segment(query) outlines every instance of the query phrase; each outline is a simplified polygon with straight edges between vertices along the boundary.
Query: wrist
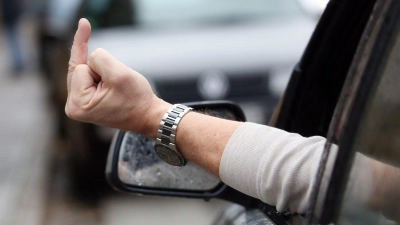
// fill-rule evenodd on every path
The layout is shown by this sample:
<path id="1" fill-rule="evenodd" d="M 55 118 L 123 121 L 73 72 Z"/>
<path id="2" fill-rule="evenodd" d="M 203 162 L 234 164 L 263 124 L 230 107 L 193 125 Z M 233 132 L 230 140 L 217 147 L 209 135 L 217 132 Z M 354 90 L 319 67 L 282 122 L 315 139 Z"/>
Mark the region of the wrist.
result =
<path id="1" fill-rule="evenodd" d="M 157 137 L 157 133 L 160 122 L 167 111 L 167 110 L 173 106 L 170 103 L 166 102 L 154 95 L 153 100 L 146 114 L 143 119 L 144 122 L 142 127 L 139 133 L 154 139 Z"/>

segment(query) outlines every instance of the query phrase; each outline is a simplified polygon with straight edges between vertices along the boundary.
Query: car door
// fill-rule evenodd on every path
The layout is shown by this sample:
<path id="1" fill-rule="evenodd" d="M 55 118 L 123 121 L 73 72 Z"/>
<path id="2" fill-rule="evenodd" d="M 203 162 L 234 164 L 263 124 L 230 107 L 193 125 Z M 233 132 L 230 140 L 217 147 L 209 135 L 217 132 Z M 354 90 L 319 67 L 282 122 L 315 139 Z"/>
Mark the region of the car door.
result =
<path id="1" fill-rule="evenodd" d="M 358 164 L 353 160 L 356 151 L 362 152 L 372 159 L 394 166 L 392 170 L 397 171 L 399 158 L 397 141 L 399 136 L 397 119 L 398 109 L 396 86 L 395 71 L 398 71 L 399 51 L 397 44 L 399 24 L 398 19 L 398 1 L 364 1 L 362 5 L 357 1 L 331 1 L 316 30 L 301 61 L 294 71 L 285 96 L 278 111 L 279 115 L 271 124 L 291 132 L 296 132 L 306 136 L 320 135 L 328 138 L 318 177 L 319 183 L 315 189 L 314 196 L 310 203 L 310 209 L 306 216 L 309 224 L 329 224 L 333 222 L 341 224 L 387 224 L 390 219 L 398 219 L 397 205 L 387 196 L 397 197 L 393 194 L 400 184 L 389 179 L 379 179 L 383 186 L 387 183 L 393 189 L 383 197 L 377 197 L 374 199 L 382 204 L 388 202 L 386 208 L 372 209 L 367 203 L 356 206 L 348 200 L 351 195 L 351 187 L 357 186 L 367 188 L 359 177 L 372 175 L 358 174 Z M 382 103 L 389 95 L 392 103 Z M 398 174 L 394 172 L 394 180 L 398 179 Z M 392 72 L 382 73 L 382 69 L 389 72 L 390 68 Z M 385 78 L 391 81 L 384 83 Z"/>
<path id="2" fill-rule="evenodd" d="M 400 224 L 400 104 L 400 94 L 399 90 L 400 76 L 400 1 L 381 0 L 376 3 L 369 22 L 365 30 L 352 64 L 338 104 L 328 134 L 328 141 L 326 145 L 324 159 L 321 164 L 319 178 L 320 183 L 316 189 L 309 219 L 309 223 L 328 224 Z"/>

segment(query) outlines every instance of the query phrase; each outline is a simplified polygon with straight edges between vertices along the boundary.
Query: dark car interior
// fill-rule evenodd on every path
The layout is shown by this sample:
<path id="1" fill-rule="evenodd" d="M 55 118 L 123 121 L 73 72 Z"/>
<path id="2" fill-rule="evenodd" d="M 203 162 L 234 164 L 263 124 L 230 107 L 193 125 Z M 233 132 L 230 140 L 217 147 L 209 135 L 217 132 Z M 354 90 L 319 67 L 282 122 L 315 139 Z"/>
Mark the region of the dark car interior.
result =
<path id="1" fill-rule="evenodd" d="M 333 114 L 345 80 L 359 42 L 372 10 L 376 1 L 372 0 L 362 1 L 332 0 L 323 14 L 305 51 L 301 60 L 293 72 L 285 93 L 284 101 L 283 101 L 275 127 L 283 129 L 289 132 L 295 132 L 307 137 L 317 135 L 326 137 L 331 120 Z"/>

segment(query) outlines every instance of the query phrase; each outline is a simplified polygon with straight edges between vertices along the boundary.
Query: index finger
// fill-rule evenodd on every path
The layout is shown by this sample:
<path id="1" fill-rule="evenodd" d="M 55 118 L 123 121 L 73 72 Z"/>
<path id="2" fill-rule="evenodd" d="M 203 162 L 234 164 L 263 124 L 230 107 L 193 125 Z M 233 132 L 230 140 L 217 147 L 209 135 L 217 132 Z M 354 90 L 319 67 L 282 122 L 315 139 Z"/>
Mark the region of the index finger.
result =
<path id="1" fill-rule="evenodd" d="M 73 44 L 71 50 L 71 54 L 69 62 L 68 73 L 67 78 L 67 82 L 68 94 L 70 91 L 71 81 L 71 77 L 74 71 L 76 66 L 80 64 L 86 64 L 88 53 L 88 42 L 90 35 L 91 31 L 91 27 L 89 22 L 86 18 L 81 18 L 78 24 L 78 28 L 75 34 Z"/>

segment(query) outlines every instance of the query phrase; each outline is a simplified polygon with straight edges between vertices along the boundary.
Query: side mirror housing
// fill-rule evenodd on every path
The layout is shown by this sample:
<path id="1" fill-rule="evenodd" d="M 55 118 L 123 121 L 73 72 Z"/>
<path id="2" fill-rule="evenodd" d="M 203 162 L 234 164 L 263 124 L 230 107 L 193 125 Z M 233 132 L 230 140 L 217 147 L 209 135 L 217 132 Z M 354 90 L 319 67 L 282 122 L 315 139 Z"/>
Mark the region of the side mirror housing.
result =
<path id="1" fill-rule="evenodd" d="M 109 153 L 106 170 L 106 176 L 108 181 L 113 188 L 123 192 L 130 193 L 167 196 L 171 196 L 208 199 L 220 196 L 222 196 L 227 187 L 225 184 L 208 172 L 204 170 L 195 164 L 190 162 L 184 167 L 175 167 L 168 164 L 161 160 L 154 151 L 154 140 L 135 133 L 118 130 L 113 139 Z M 226 101 L 207 101 L 201 102 L 184 103 L 184 105 L 190 106 L 196 111 L 204 112 L 210 115 L 238 121 L 245 121 L 245 117 L 243 112 L 239 106 L 232 102 Z"/>

